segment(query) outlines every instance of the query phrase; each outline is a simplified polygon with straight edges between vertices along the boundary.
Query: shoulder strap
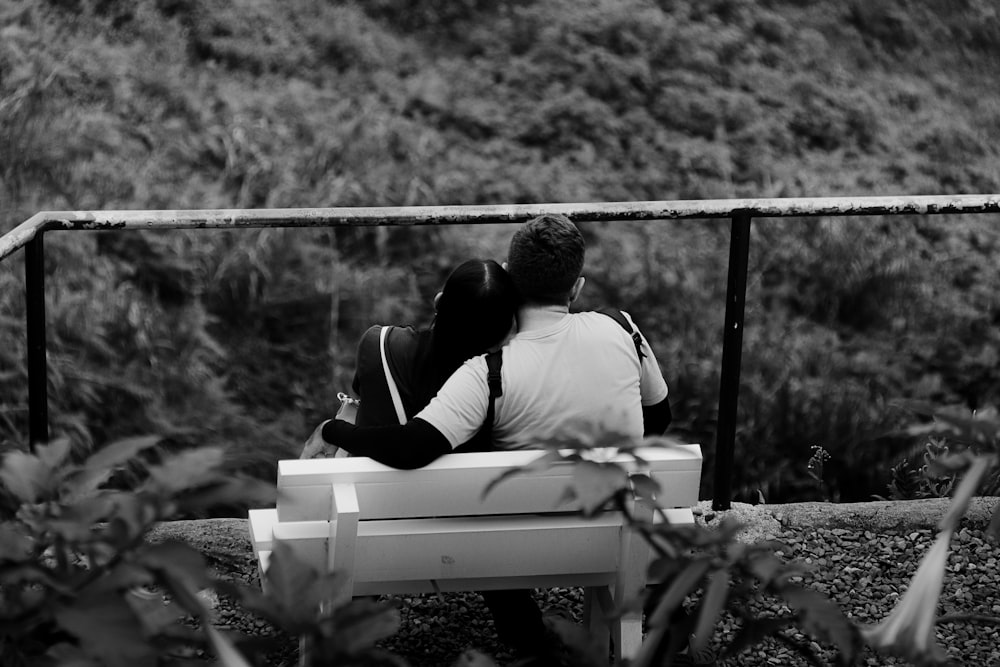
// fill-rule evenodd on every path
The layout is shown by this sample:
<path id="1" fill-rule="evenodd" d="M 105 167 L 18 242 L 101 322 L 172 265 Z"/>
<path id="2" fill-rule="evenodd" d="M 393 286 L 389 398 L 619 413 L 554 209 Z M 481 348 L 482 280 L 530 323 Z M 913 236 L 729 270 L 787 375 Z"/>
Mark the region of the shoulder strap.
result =
<path id="1" fill-rule="evenodd" d="M 486 354 L 486 360 L 488 372 L 487 379 L 489 394 L 489 402 L 486 417 L 484 423 L 484 428 L 492 429 L 495 416 L 495 399 L 503 394 L 501 377 L 502 359 L 502 350 L 496 350 Z"/>
<path id="2" fill-rule="evenodd" d="M 401 398 L 388 364 L 386 349 L 386 340 L 390 326 L 382 326 L 380 333 L 380 352 L 384 375 L 396 414 L 399 423 L 405 425 L 407 421 Z"/>
<path id="3" fill-rule="evenodd" d="M 645 358 L 646 355 L 642 352 L 641 346 L 643 341 L 641 335 L 637 330 L 633 328 L 629 321 L 621 311 L 613 308 L 607 308 L 596 311 L 609 317 L 618 323 L 631 337 L 635 347 L 636 352 L 640 359 Z"/>

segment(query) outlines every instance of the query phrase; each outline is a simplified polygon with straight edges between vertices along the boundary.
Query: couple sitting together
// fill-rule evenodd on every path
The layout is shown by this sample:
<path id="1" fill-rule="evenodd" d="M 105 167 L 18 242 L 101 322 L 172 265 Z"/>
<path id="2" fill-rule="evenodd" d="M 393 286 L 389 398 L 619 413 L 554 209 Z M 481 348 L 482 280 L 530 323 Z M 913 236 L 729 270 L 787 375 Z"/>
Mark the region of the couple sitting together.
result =
<path id="1" fill-rule="evenodd" d="M 569 307 L 582 290 L 585 246 L 582 234 L 566 216 L 545 214 L 524 224 L 513 235 L 504 267 L 491 260 L 467 260 L 452 273 L 434 302 L 436 316 L 430 328 L 420 332 L 407 327 L 372 327 L 364 335 L 359 346 L 353 389 L 361 398 L 360 405 L 345 400 L 335 418 L 322 423 L 305 444 L 302 459 L 339 450 L 405 469 L 419 468 L 450 452 L 538 448 L 540 443 L 557 440 L 568 423 L 589 422 L 602 431 L 640 436 L 663 434 L 671 420 L 667 385 L 650 347 L 629 317 L 618 311 L 569 313 Z M 492 591 L 483 593 L 501 639 L 523 654 L 537 654 L 546 644 L 541 614 L 528 591 Z"/>

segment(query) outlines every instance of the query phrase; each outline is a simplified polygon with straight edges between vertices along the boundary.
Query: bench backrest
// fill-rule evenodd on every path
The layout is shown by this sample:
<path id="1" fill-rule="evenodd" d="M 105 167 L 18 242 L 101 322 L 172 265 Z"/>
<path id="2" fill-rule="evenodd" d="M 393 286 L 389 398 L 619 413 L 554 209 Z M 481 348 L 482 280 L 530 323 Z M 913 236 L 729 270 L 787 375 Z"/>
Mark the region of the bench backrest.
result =
<path id="1" fill-rule="evenodd" d="M 570 463 L 558 462 L 544 469 L 517 473 L 499 483 L 484 498 L 483 493 L 490 483 L 512 468 L 529 465 L 545 453 L 538 450 L 453 454 L 442 458 L 419 470 L 404 471 L 393 469 L 366 458 L 287 460 L 279 461 L 277 517 L 280 522 L 329 521 L 337 518 L 336 485 L 352 484 L 357 501 L 358 521 L 367 520 L 526 514 L 545 512 L 574 512 L 577 506 L 566 502 L 566 490 L 575 471 Z M 662 508 L 690 507 L 697 503 L 702 456 L 699 445 L 677 445 L 666 447 L 647 447 L 637 451 L 645 464 L 639 464 L 626 454 L 611 458 L 632 471 L 648 473 L 661 486 L 656 502 Z"/>

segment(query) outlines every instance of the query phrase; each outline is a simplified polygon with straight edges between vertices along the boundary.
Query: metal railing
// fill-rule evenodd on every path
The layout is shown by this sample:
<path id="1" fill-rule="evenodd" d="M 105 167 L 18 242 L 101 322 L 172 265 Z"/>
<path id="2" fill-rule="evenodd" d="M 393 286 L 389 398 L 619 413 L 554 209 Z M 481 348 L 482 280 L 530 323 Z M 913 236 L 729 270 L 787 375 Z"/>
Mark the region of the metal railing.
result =
<path id="1" fill-rule="evenodd" d="M 560 213 L 575 221 L 642 221 L 727 218 L 731 220 L 730 250 L 720 378 L 720 392 L 715 447 L 714 492 L 713 508 L 722 510 L 730 508 L 751 222 L 753 218 L 794 217 L 1000 213 L 1000 194 L 942 196 L 751 199 L 480 206 L 376 207 L 341 208 L 126 211 L 59 211 L 39 212 L 0 238 L 0 261 L 24 247 L 30 444 L 48 441 L 47 378 L 44 289 L 44 233 L 59 230 L 101 230 L 228 229 L 270 227 L 301 227 L 520 223 L 546 213 Z"/>

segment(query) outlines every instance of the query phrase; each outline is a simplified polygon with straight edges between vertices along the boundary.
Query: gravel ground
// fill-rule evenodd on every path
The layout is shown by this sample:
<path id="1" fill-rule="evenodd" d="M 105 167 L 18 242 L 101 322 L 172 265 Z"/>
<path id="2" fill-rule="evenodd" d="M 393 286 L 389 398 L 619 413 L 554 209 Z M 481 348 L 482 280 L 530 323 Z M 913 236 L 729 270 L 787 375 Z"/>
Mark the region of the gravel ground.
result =
<path id="1" fill-rule="evenodd" d="M 812 567 L 804 582 L 836 600 L 847 615 L 861 623 L 875 623 L 890 612 L 935 536 L 933 528 L 878 531 L 842 528 L 817 528 L 781 527 L 772 536 L 786 545 L 784 554 Z M 501 666 L 513 659 L 496 640 L 488 613 L 476 594 L 448 594 L 401 598 L 402 630 L 384 645 L 408 660 L 413 667 L 451 666 L 464 651 L 473 647 L 494 657 Z M 997 568 L 1000 548 L 984 536 L 982 523 L 966 522 L 954 538 L 938 614 L 1000 615 L 1000 575 Z M 957 665 L 1000 666 L 1000 638 L 997 626 L 948 623 L 938 626 L 937 638 Z M 222 574 L 253 582 L 257 581 L 246 536 L 238 531 L 243 522 L 235 522 L 230 549 L 214 549 L 208 558 Z M 727 666 L 803 665 L 808 664 L 778 643 L 769 641 L 716 664 Z M 557 589 L 536 593 L 543 610 L 561 613 L 580 622 L 582 592 L 578 589 Z M 219 625 L 261 636 L 275 632 L 263 621 L 255 620 L 222 598 L 217 607 Z M 273 665 L 295 664 L 295 641 L 282 637 L 282 647 L 269 657 Z M 877 655 L 866 649 L 858 665 L 906 665 L 905 661 Z M 717 635 L 717 647 L 735 631 L 731 619 L 725 619 Z M 834 653 L 827 647 L 818 647 L 825 663 L 834 664 Z M 761 604 L 758 613 L 788 611 L 772 605 Z M 200 531 L 211 534 L 218 540 L 218 530 Z"/>

